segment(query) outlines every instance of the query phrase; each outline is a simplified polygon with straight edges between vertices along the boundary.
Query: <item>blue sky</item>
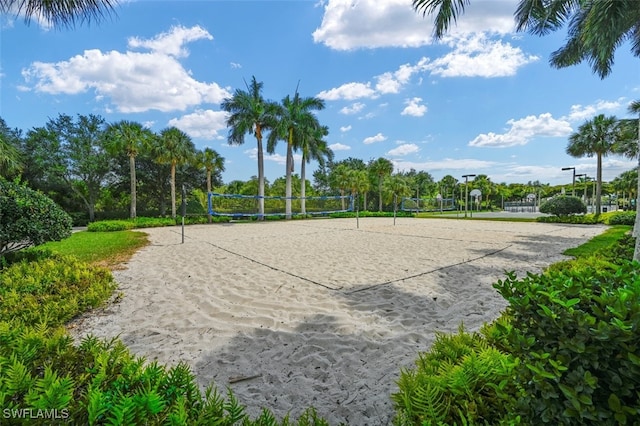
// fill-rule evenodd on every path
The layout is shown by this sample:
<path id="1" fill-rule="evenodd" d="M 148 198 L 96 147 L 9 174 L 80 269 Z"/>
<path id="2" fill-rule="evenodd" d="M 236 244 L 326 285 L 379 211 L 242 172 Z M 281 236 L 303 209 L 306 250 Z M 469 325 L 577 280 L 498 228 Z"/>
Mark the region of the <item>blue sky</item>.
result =
<path id="1" fill-rule="evenodd" d="M 0 85 L 0 115 L 10 127 L 24 130 L 43 125 L 59 114 L 101 114 L 109 123 L 124 119 L 138 121 L 157 131 L 174 125 L 190 135 L 198 148 L 212 147 L 226 159 L 225 183 L 235 179 L 246 180 L 258 173 L 254 137 L 248 134 L 243 146 L 229 146 L 220 102 L 254 76 L 264 83 L 264 97 L 278 101 L 298 88 L 302 96 L 318 96 L 326 101 L 326 108 L 317 115 L 330 130 L 327 139 L 338 160 L 353 156 L 367 161 L 381 156 L 392 160 L 397 170 L 427 170 L 437 181 L 449 173 L 461 181 L 462 174 L 486 174 L 495 182 L 520 183 L 536 180 L 552 184 L 571 183 L 571 172 L 562 172 L 561 167 L 576 167 L 576 172 L 595 176 L 595 158 L 574 159 L 565 153 L 568 136 L 586 120 L 600 113 L 628 118 L 627 103 L 640 97 L 640 61 L 632 56 L 627 43 L 618 50 L 612 75 L 601 81 L 586 64 L 560 70 L 549 67 L 548 56 L 563 44 L 565 32 L 540 37 L 514 32 L 512 16 L 518 1 L 475 0 L 449 36 L 441 42 L 433 42 L 431 21 L 412 10 L 410 0 L 239 1 L 138 1 L 121 2 L 114 17 L 96 25 L 54 30 L 34 22 L 27 26 L 21 18 L 2 16 Z M 285 147 L 282 143 L 273 155 L 265 155 L 265 175 L 271 182 L 284 174 Z M 603 179 L 608 180 L 635 166 L 633 161 L 612 155 L 604 160 Z M 295 157 L 297 173 L 301 158 Z"/>

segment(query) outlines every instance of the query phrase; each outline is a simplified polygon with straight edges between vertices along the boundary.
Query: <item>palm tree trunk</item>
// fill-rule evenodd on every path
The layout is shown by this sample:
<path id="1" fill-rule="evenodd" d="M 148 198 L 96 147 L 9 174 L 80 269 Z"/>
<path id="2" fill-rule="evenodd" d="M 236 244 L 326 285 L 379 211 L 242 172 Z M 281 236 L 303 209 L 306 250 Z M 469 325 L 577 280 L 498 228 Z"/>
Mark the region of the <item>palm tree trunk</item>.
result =
<path id="1" fill-rule="evenodd" d="M 172 214 L 172 218 L 176 219 L 176 196 L 175 185 L 176 165 L 172 162 L 171 169 L 171 198 Z"/>
<path id="2" fill-rule="evenodd" d="M 301 187 L 300 191 L 301 203 L 301 211 L 302 215 L 306 215 L 306 198 L 305 200 L 306 194 L 306 170 L 305 164 L 306 160 L 303 153 L 303 156 L 301 162 Z"/>
<path id="3" fill-rule="evenodd" d="M 135 156 L 131 155 L 130 157 L 130 181 L 131 179 L 130 186 L 131 197 L 130 208 L 130 218 L 135 220 L 136 216 L 136 212 L 137 208 L 136 209 L 137 199 L 136 188 L 137 186 L 136 177 Z"/>
<path id="4" fill-rule="evenodd" d="M 258 200 L 259 220 L 264 220 L 264 215 L 265 211 L 264 204 L 264 191 L 265 187 L 264 170 L 264 158 L 263 153 L 262 138 L 259 126 L 256 129 L 257 146 L 258 150 L 257 156 L 258 158 Z"/>
<path id="5" fill-rule="evenodd" d="M 595 214 L 598 215 L 601 213 L 601 196 L 602 174 L 602 154 L 598 153 L 597 160 L 597 171 L 596 194 L 596 209 Z"/>
<path id="6" fill-rule="evenodd" d="M 640 209 L 638 205 L 638 194 L 640 194 L 640 117 L 638 123 L 638 173 L 636 197 L 636 212 L 634 228 L 632 234 L 636 239 L 635 247 L 634 251 L 633 260 L 640 262 Z"/>
<path id="7" fill-rule="evenodd" d="M 382 210 L 382 179 L 380 175 L 378 178 L 379 200 L 379 210 L 377 211 L 381 212 Z"/>
<path id="8" fill-rule="evenodd" d="M 207 195 L 208 199 L 211 192 L 211 170 L 207 168 Z M 208 218 L 208 223 L 212 223 L 212 219 L 211 210 L 207 204 Z"/>
<path id="9" fill-rule="evenodd" d="M 291 178 L 292 180 L 293 160 L 292 133 L 292 129 L 290 129 L 289 134 L 289 139 L 287 144 L 286 165 L 286 178 L 285 201 L 285 215 L 286 219 L 291 219 L 292 211 L 291 207 L 292 185 Z"/>

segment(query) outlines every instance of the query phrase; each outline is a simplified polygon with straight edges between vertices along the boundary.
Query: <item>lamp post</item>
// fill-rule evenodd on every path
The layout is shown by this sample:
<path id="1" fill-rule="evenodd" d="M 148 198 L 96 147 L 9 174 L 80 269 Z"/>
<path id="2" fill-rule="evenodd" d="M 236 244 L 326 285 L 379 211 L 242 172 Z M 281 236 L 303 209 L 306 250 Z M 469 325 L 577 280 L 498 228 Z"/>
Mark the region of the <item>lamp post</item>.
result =
<path id="1" fill-rule="evenodd" d="M 573 171 L 572 196 L 575 196 L 575 186 L 576 172 L 575 167 L 565 167 L 561 169 L 564 171 L 571 170 Z"/>
<path id="2" fill-rule="evenodd" d="M 464 175 L 461 177 L 465 178 L 465 218 L 467 217 L 468 207 L 468 178 L 470 177 L 474 177 L 477 175 L 473 174 L 466 174 L 468 175 Z"/>

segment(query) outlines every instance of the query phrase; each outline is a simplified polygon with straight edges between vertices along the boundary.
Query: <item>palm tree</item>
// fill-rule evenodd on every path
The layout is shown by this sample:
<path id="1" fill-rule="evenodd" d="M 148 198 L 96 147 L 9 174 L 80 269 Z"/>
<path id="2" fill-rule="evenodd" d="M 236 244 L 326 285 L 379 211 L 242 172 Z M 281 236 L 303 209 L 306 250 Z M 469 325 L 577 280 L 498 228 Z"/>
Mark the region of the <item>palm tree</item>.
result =
<path id="1" fill-rule="evenodd" d="M 254 75 L 249 86 L 247 84 L 247 91 L 237 89 L 231 98 L 225 98 L 221 104 L 221 109 L 229 113 L 225 124 L 230 128 L 228 139 L 229 144 L 244 145 L 244 136 L 249 133 L 254 135 L 257 141 L 258 180 L 259 214 L 260 219 L 264 219 L 264 169 L 263 132 L 272 129 L 275 124 L 275 114 L 278 109 L 277 104 L 265 100 L 261 94 L 263 83 L 258 83 Z"/>
<path id="2" fill-rule="evenodd" d="M 370 163 L 369 167 L 371 171 L 377 178 L 378 184 L 379 206 L 378 205 L 379 211 L 382 211 L 382 202 L 383 182 L 386 177 L 391 175 L 393 171 L 393 163 L 389 160 L 385 158 L 380 157 Z"/>
<path id="3" fill-rule="evenodd" d="M 631 51 L 636 56 L 640 56 L 640 3 L 636 0 L 608 0 L 588 1 L 566 0 L 543 1 L 539 0 L 521 0 L 515 12 L 517 31 L 526 31 L 538 35 L 544 35 L 562 28 L 568 24 L 568 40 L 564 46 L 551 54 L 550 64 L 557 68 L 563 68 L 587 61 L 591 66 L 593 71 L 603 78 L 611 72 L 615 50 L 627 40 L 631 41 Z M 440 39 L 448 32 L 452 19 L 455 23 L 471 0 L 412 0 L 413 8 L 424 15 L 435 15 L 434 37 Z"/>
<path id="4" fill-rule="evenodd" d="M 224 158 L 211 148 L 207 147 L 203 151 L 199 152 L 197 158 L 199 166 L 205 168 L 207 173 L 207 194 L 211 193 L 212 187 L 212 175 L 220 173 L 225 170 L 224 163 Z M 211 211 L 208 208 L 208 220 L 210 224 L 212 221 Z"/>
<path id="5" fill-rule="evenodd" d="M 31 0 L 2 0 L 0 3 L 0 13 L 17 16 L 24 15 L 25 21 L 29 23 L 32 18 L 42 18 L 55 27 L 73 27 L 77 21 L 89 23 L 93 21 L 99 22 L 113 13 L 114 13 L 115 6 L 118 2 L 114 0 L 59 0 L 53 1 Z"/>
<path id="6" fill-rule="evenodd" d="M 370 182 L 368 172 L 365 170 L 349 170 L 348 175 L 348 184 L 351 190 L 351 194 L 354 200 L 356 200 L 356 195 L 364 193 L 365 195 L 369 188 Z"/>
<path id="7" fill-rule="evenodd" d="M 383 187 L 389 199 L 392 200 L 394 207 L 394 211 L 398 210 L 397 209 L 397 202 L 398 198 L 400 198 L 411 195 L 412 191 L 407 178 L 399 174 L 388 176 L 384 179 Z"/>
<path id="8" fill-rule="evenodd" d="M 341 197 L 341 209 L 345 211 L 345 202 L 344 197 L 345 189 L 349 187 L 349 177 L 350 169 L 345 164 L 340 164 L 331 170 L 329 179 L 332 187 L 339 189 Z"/>
<path id="9" fill-rule="evenodd" d="M 130 170 L 130 192 L 131 196 L 130 207 L 130 218 L 135 219 L 136 215 L 137 194 L 136 193 L 137 184 L 136 175 L 136 165 L 135 160 L 137 155 L 143 150 L 148 149 L 154 134 L 148 129 L 144 128 L 140 123 L 123 120 L 108 126 L 105 137 L 107 150 L 114 155 L 125 151 L 129 158 Z"/>
<path id="10" fill-rule="evenodd" d="M 19 150 L 8 141 L 5 141 L 3 135 L 0 135 L 0 176 L 7 176 L 21 171 L 23 167 L 20 159 L 21 157 Z"/>
<path id="11" fill-rule="evenodd" d="M 301 203 L 301 213 L 306 215 L 306 164 L 312 160 L 318 161 L 321 166 L 325 164 L 325 158 L 332 162 L 333 156 L 333 152 L 328 146 L 327 142 L 321 139 L 328 134 L 328 126 L 318 126 L 310 130 L 312 131 L 308 134 L 305 134 L 301 140 L 298 148 L 302 151 L 301 168 L 301 187 L 300 191 Z"/>
<path id="12" fill-rule="evenodd" d="M 620 135 L 618 121 L 615 116 L 605 117 L 602 113 L 592 119 L 587 121 L 578 128 L 578 131 L 570 135 L 566 152 L 570 155 L 577 158 L 585 156 L 596 156 L 597 160 L 596 193 L 596 215 L 600 215 L 601 209 L 602 164 L 602 157 L 607 155 L 612 152 Z"/>
<path id="13" fill-rule="evenodd" d="M 312 111 L 317 110 L 322 110 L 325 105 L 324 101 L 316 97 L 311 97 L 301 98 L 297 90 L 292 99 L 288 94 L 282 101 L 282 104 L 279 106 L 277 115 L 278 119 L 274 130 L 270 133 L 268 141 L 268 151 L 273 153 L 278 140 L 283 140 L 287 142 L 286 166 L 286 182 L 285 193 L 286 201 L 285 214 L 287 219 L 291 219 L 291 199 L 292 195 L 291 180 L 291 176 L 294 168 L 293 159 L 293 151 L 300 147 L 306 135 L 313 134 L 315 128 L 319 127 L 318 121 Z"/>
<path id="14" fill-rule="evenodd" d="M 191 139 L 187 134 L 175 127 L 170 127 L 161 131 L 158 142 L 157 161 L 162 164 L 169 164 L 171 167 L 171 189 L 172 211 L 172 218 L 176 218 L 176 180 L 175 178 L 177 165 L 185 164 L 194 158 L 195 151 L 195 147 Z"/>

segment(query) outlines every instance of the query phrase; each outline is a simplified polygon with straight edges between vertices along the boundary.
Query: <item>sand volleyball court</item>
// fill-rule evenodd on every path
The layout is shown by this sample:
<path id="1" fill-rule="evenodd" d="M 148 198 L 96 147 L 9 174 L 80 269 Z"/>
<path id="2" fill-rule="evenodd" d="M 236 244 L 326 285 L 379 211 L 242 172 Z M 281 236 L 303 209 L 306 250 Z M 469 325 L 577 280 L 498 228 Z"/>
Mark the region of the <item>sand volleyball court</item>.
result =
<path id="1" fill-rule="evenodd" d="M 124 270 L 113 272 L 123 295 L 120 301 L 78 320 L 71 328 L 76 336 L 91 334 L 109 339 L 117 335 L 136 354 L 171 365 L 183 360 L 191 366 L 202 388 L 213 383 L 223 392 L 229 386 L 254 418 L 262 407 L 269 407 L 280 419 L 289 412 L 294 419 L 305 407 L 313 406 L 333 425 L 390 425 L 394 413 L 390 395 L 398 389 L 395 384 L 401 367 L 411 367 L 419 352 L 429 349 L 436 331 L 455 332 L 462 321 L 468 330 L 476 330 L 485 322 L 495 319 L 506 305 L 491 285 L 507 271 L 538 272 L 545 266 L 563 259 L 562 251 L 577 246 L 605 230 L 602 226 L 399 218 L 394 226 L 392 218 L 368 218 L 360 220 L 358 229 L 355 219 L 322 219 L 298 221 L 186 226 L 184 245 L 181 241 L 181 227 L 147 229 L 152 243 L 135 254 Z"/>

